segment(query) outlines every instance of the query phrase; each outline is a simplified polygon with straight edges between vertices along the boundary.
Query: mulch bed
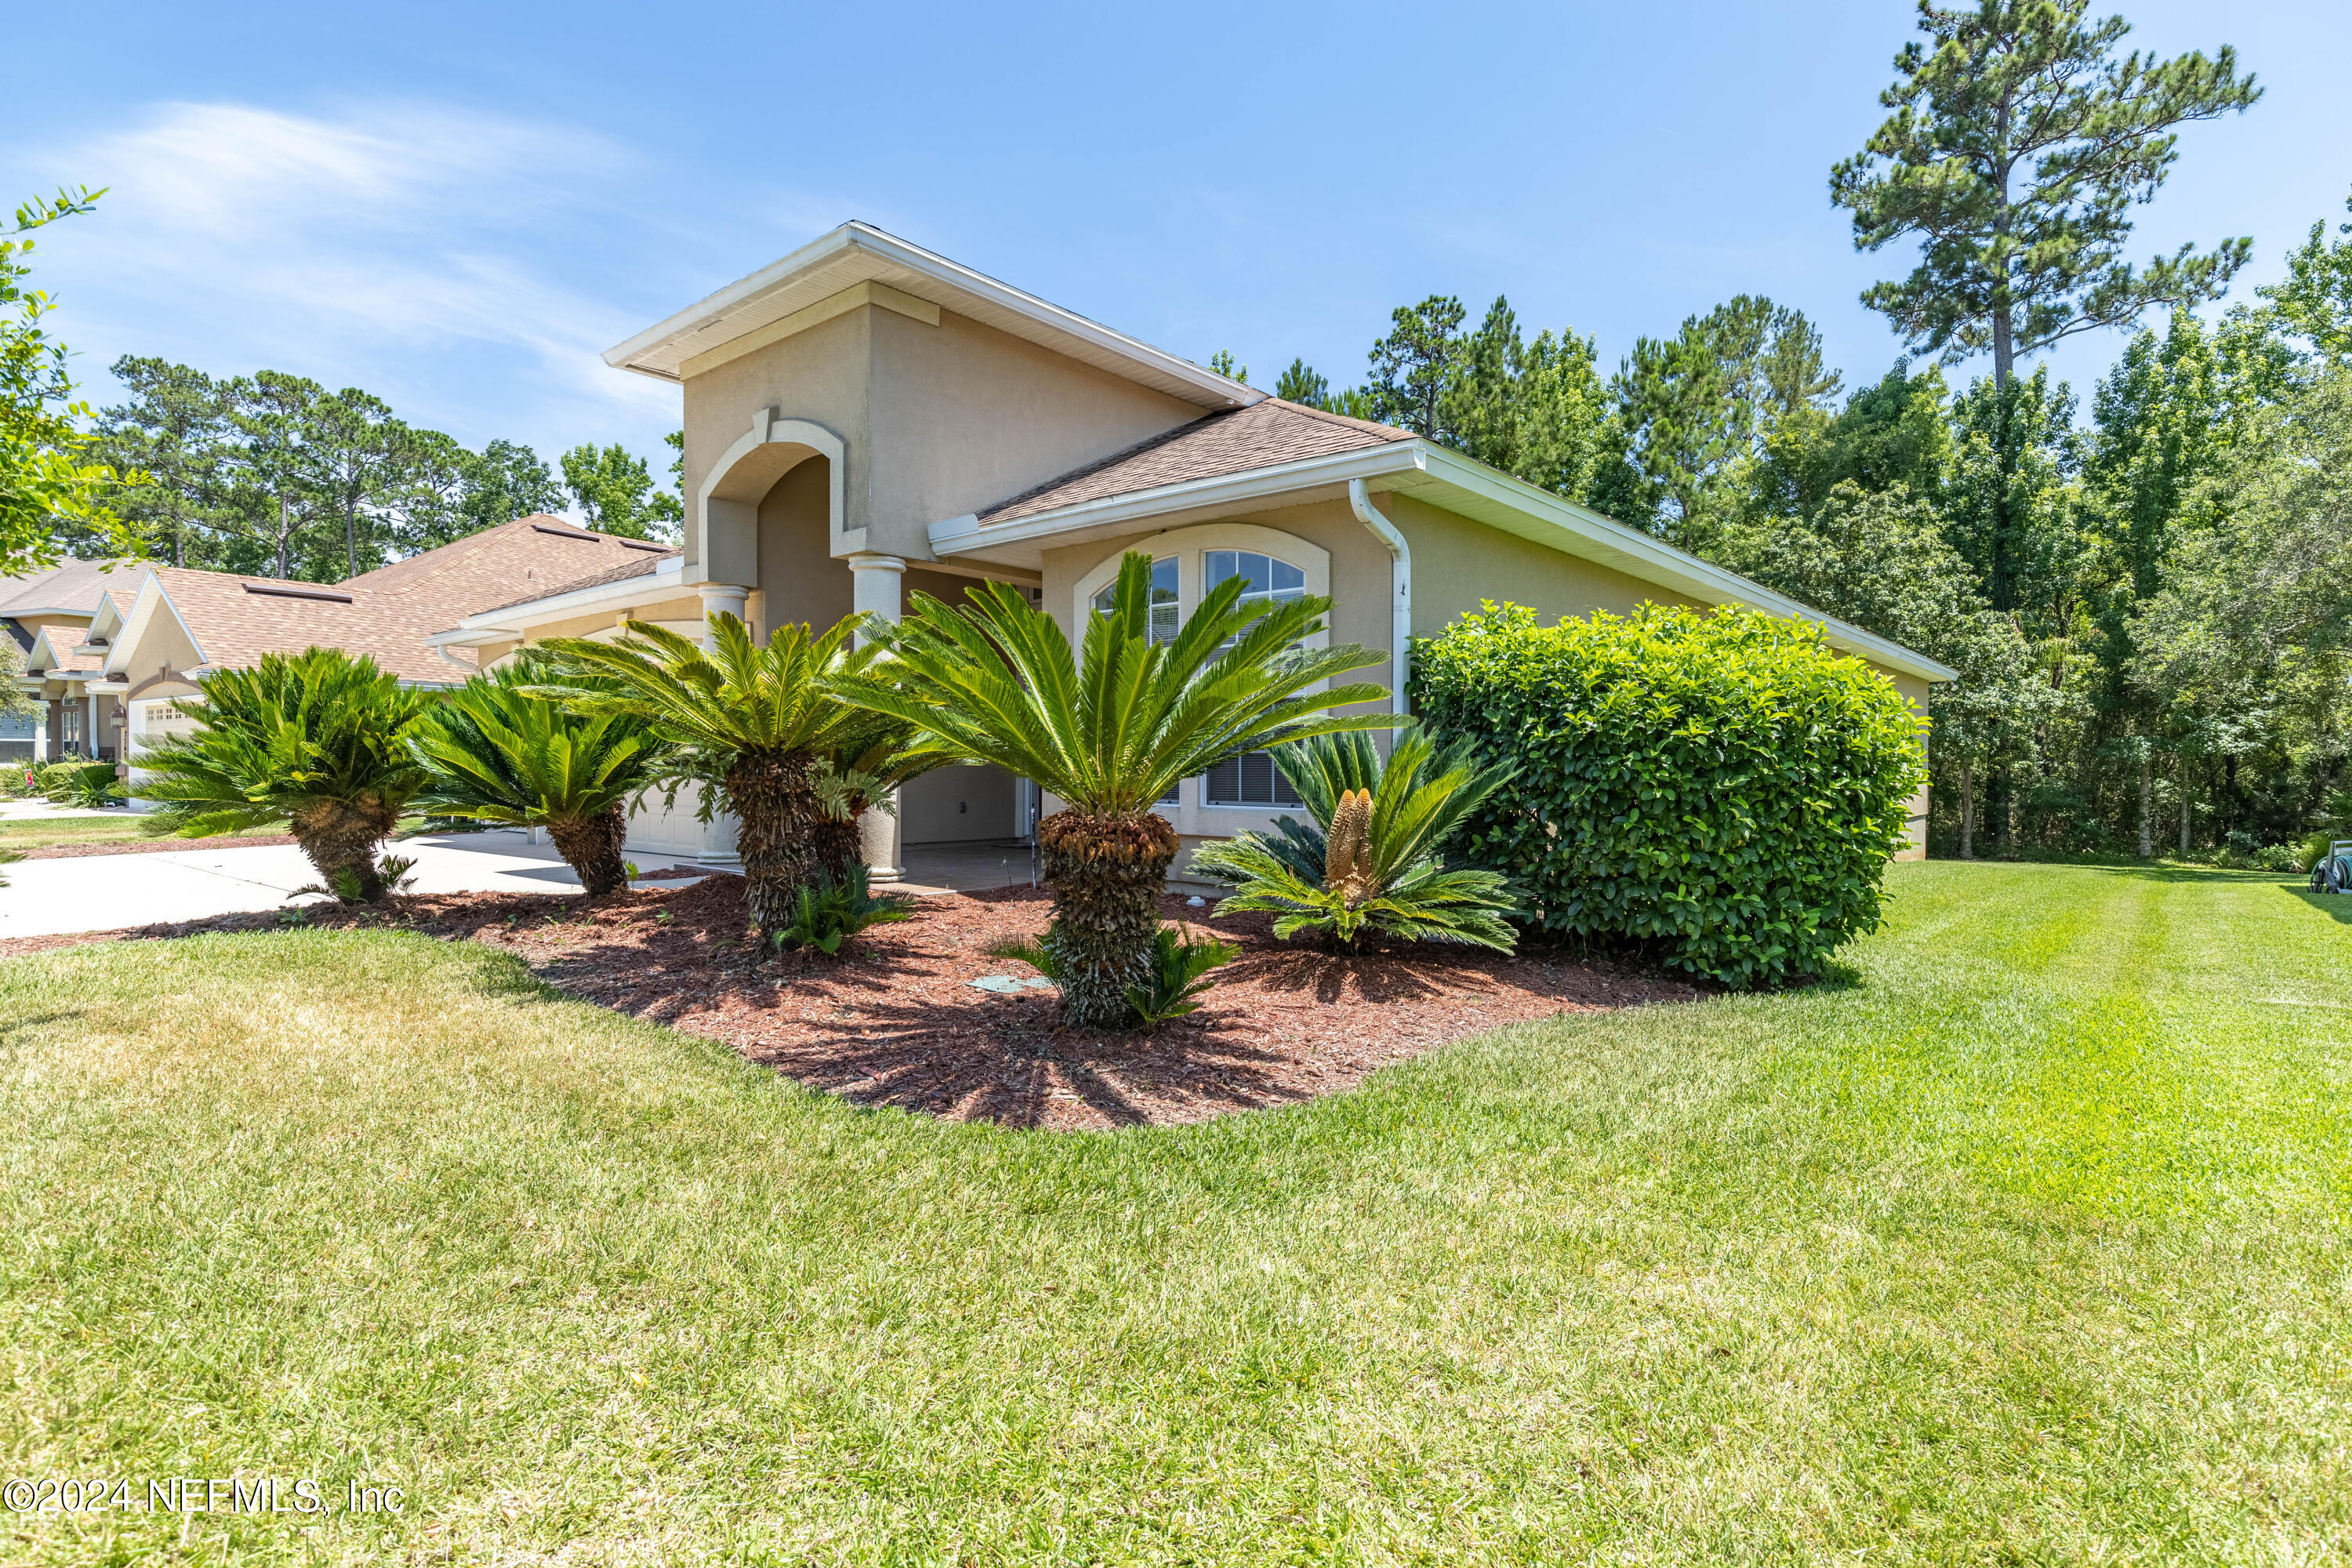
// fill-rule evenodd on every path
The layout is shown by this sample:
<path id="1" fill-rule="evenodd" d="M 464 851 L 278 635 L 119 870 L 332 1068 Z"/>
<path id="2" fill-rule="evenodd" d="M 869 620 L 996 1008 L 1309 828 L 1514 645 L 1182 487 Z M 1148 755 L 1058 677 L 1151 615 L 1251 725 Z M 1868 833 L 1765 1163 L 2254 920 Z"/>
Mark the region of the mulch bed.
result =
<path id="1" fill-rule="evenodd" d="M 1185 1121 L 1301 1101 L 1349 1088 L 1378 1068 L 1510 1022 L 1697 998 L 1696 987 L 1654 973 L 1534 946 L 1514 956 L 1406 945 L 1347 957 L 1275 940 L 1263 914 L 1212 919 L 1174 893 L 1162 900 L 1165 918 L 1241 945 L 1201 1010 L 1145 1035 L 1062 1027 L 1052 991 L 994 994 L 966 984 L 985 975 L 1031 976 L 1026 964 L 988 956 L 988 945 L 1041 932 L 1050 911 L 1045 892 L 1024 888 L 918 898 L 913 920 L 871 929 L 834 959 L 792 952 L 757 963 L 745 938 L 741 879 L 719 874 L 688 888 L 637 889 L 591 901 L 574 896 L 482 894 L 403 897 L 374 911 L 311 906 L 309 924 L 404 929 L 512 951 L 547 983 L 598 1005 L 724 1042 L 745 1058 L 857 1103 L 1021 1127 L 1071 1130 Z M 98 941 L 171 938 L 203 931 L 278 929 L 278 914 L 267 912 L 115 932 L 0 940 L 0 957 Z"/>
<path id="2" fill-rule="evenodd" d="M 298 841 L 290 835 L 236 835 L 192 839 L 165 837 L 33 847 L 23 850 L 26 860 L 173 851 L 237 848 L 293 845 Z"/>

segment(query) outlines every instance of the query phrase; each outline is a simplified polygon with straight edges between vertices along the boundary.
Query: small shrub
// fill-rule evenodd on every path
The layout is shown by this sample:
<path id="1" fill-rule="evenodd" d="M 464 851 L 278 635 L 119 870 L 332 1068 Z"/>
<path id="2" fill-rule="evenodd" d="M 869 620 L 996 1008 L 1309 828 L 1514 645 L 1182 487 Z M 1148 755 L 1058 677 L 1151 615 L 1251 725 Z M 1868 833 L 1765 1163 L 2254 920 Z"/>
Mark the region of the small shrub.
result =
<path id="1" fill-rule="evenodd" d="M 1202 1005 L 1197 998 L 1213 985 L 1207 973 L 1232 961 L 1240 952 L 1237 946 L 1211 937 L 1196 942 L 1182 939 L 1177 927 L 1162 925 L 1156 931 L 1148 984 L 1126 988 L 1127 1002 L 1143 1026 L 1148 1029 L 1198 1009 Z"/>
<path id="2" fill-rule="evenodd" d="M 1510 877 L 1533 909 L 1533 924 L 1555 933 L 1658 944 L 1667 963 L 1744 988 L 1820 976 L 1835 949 L 1880 924 L 1884 866 L 1905 841 L 1908 801 L 1923 779 L 1915 711 L 1887 679 L 1825 646 L 1817 628 L 1733 606 L 1706 614 L 1646 605 L 1627 619 L 1604 614 L 1540 628 L 1529 609 L 1489 605 L 1415 649 L 1415 704 L 1432 730 L 1475 742 L 1488 761 L 1517 763 L 1517 774 L 1470 816 L 1457 840 L 1464 858 Z"/>
<path id="3" fill-rule="evenodd" d="M 835 955 L 845 939 L 873 925 L 908 920 L 913 912 L 912 900 L 900 896 L 873 897 L 868 889 L 869 870 L 864 864 L 852 864 L 847 878 L 839 881 L 823 874 L 797 889 L 789 923 L 777 934 L 778 946 L 787 949 L 808 947 L 828 956 Z"/>
<path id="4" fill-rule="evenodd" d="M 40 771 L 40 791 L 51 803 L 86 809 L 98 809 L 123 803 L 126 799 L 113 763 L 69 761 L 48 765 Z"/>
<path id="5" fill-rule="evenodd" d="M 1311 814 L 1311 826 L 1283 816 L 1273 836 L 1246 833 L 1197 850 L 1192 870 L 1237 886 L 1217 910 L 1275 912 L 1275 934 L 1285 942 L 1301 931 L 1318 931 L 1335 946 L 1352 950 L 1368 929 L 1406 940 L 1474 944 L 1510 952 L 1517 935 L 1503 917 L 1519 912 L 1505 879 L 1491 870 L 1449 867 L 1437 853 L 1461 822 L 1512 774 L 1510 764 L 1479 767 L 1475 743 L 1462 740 L 1441 750 L 1417 728 L 1400 734 L 1385 764 L 1368 734 L 1359 731 L 1314 737 L 1274 749 L 1277 762 Z"/>

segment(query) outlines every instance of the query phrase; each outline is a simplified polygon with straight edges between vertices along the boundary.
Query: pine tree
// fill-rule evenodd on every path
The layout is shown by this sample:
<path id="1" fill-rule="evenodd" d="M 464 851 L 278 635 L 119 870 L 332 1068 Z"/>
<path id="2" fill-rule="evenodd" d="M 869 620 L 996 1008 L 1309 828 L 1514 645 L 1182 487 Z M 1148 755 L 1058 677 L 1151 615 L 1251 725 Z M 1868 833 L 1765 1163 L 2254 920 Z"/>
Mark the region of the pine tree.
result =
<path id="1" fill-rule="evenodd" d="M 2261 96 L 2252 75 L 2238 76 L 2233 48 L 2163 59 L 2114 52 L 2130 27 L 2120 16 L 2085 25 L 2088 0 L 1984 0 L 1975 8 L 1947 8 L 1921 0 L 1918 25 L 1929 42 L 1907 44 L 1894 61 L 1900 79 L 1880 95 L 1894 115 L 1831 174 L 1832 200 L 1852 211 L 1856 248 L 1872 251 L 1915 234 L 1923 240 L 1923 258 L 1907 279 L 1874 284 L 1862 300 L 1885 314 L 1918 353 L 1941 353 L 1948 363 L 1990 350 L 1996 391 L 2008 390 L 2015 360 L 2083 330 L 2130 324 L 2154 304 L 2191 305 L 2218 296 L 2250 255 L 2251 240 L 2231 238 L 2202 257 L 2189 245 L 2137 270 L 2122 257 L 2132 228 L 2127 208 L 2152 200 L 2178 157 L 2176 126 L 2247 109 Z"/>

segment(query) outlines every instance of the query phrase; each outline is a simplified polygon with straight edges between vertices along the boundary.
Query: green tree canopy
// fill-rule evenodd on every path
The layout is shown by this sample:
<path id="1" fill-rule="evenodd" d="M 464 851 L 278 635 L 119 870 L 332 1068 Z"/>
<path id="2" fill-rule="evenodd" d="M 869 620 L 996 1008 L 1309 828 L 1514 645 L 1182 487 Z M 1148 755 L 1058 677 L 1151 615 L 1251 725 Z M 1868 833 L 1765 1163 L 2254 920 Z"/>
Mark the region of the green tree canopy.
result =
<path id="1" fill-rule="evenodd" d="M 2193 304 L 2217 296 L 2251 253 L 2249 239 L 2229 239 L 2201 257 L 2189 245 L 2137 270 L 2122 255 L 2132 228 L 2127 207 L 2153 199 L 2178 156 L 2176 127 L 2248 108 L 2261 96 L 2252 75 L 2238 76 L 2233 48 L 2172 58 L 2115 52 L 2130 27 L 2120 16 L 2086 23 L 2087 0 L 1982 0 L 1974 7 L 1919 3 L 1919 27 L 1927 39 L 1907 44 L 1894 61 L 1899 79 L 1880 95 L 1894 114 L 1830 176 L 1832 201 L 1852 212 L 1856 248 L 1874 251 L 1907 236 L 1922 240 L 1921 261 L 1906 279 L 1873 284 L 1862 300 L 1885 314 L 1917 352 L 1956 360 L 1990 350 L 1998 388 L 2009 385 L 2015 359 L 2080 331 L 2131 323 L 2154 304 Z"/>
<path id="2" fill-rule="evenodd" d="M 0 575 L 20 574 L 56 563 L 75 534 L 99 541 L 100 554 L 144 554 L 145 534 L 112 509 L 115 494 L 126 478 L 104 461 L 91 461 L 92 438 L 81 426 L 90 411 L 72 399 L 66 345 L 49 335 L 42 321 L 56 301 L 47 291 L 26 286 L 35 241 L 26 237 L 52 222 L 89 212 L 103 193 L 82 189 L 29 201 L 16 209 L 13 227 L 0 231 Z"/>
<path id="3" fill-rule="evenodd" d="M 560 459 L 563 486 L 593 530 L 635 539 L 675 538 L 683 514 L 682 501 L 675 492 L 656 487 L 647 462 L 616 443 L 600 447 L 590 443 L 565 451 Z"/>

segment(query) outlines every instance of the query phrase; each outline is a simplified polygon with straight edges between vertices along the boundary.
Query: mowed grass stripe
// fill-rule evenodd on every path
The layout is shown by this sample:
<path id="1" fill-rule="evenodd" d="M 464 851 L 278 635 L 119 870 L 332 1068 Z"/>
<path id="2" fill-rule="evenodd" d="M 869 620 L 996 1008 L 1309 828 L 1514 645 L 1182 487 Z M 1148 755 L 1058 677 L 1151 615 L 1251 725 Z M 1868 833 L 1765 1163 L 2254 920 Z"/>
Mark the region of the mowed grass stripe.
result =
<path id="1" fill-rule="evenodd" d="M 554 996 L 504 956 L 404 936 L 299 931 L 74 951 L 0 964 L 7 1394 L 0 1430 L 7 1473 L 268 1474 L 393 1479 L 415 1500 L 401 1519 L 5 1519 L 0 1557 L 14 1561 L 1117 1562 L 2312 1561 L 2351 1554 L 2342 1018 L 2268 999 L 2324 992 L 2348 952 L 2344 927 L 2274 878 L 1938 864 L 1895 868 L 1890 929 L 1853 949 L 1854 984 L 1517 1027 L 1412 1063 L 1329 1102 L 1183 1129 L 1041 1136 L 849 1110 L 688 1038 Z"/>

